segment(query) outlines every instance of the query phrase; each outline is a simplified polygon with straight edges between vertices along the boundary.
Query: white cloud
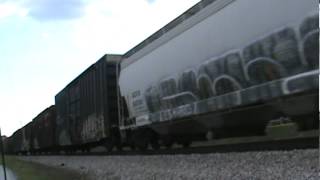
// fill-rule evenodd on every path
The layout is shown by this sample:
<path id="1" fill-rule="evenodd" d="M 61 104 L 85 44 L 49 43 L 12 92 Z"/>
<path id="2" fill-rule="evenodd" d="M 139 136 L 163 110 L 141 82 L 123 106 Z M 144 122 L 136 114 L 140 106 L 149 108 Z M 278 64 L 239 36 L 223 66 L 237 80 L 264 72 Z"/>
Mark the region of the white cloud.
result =
<path id="1" fill-rule="evenodd" d="M 50 21 L 61 20 L 77 18 L 81 17 L 83 15 L 86 4 L 83 0 L 24 0 L 23 5 L 27 8 L 29 9 L 29 16 L 37 20 L 44 21 Z"/>
<path id="2" fill-rule="evenodd" d="M 86 0 L 0 0 L 0 18 L 10 17 L 16 15 L 24 17 L 27 16 L 39 21 L 46 21 L 67 20 L 71 19 L 80 18 L 84 14 L 84 10 L 87 4 Z"/>
<path id="3" fill-rule="evenodd" d="M 23 17 L 27 15 L 27 11 L 26 9 L 21 7 L 17 4 L 13 3 L 5 2 L 4 3 L 0 3 L 0 19 L 1 19 L 13 16 L 21 16 Z"/>
<path id="4" fill-rule="evenodd" d="M 42 34 L 41 32 L 41 37 L 45 39 L 49 38 L 49 33 L 45 32 L 43 32 Z"/>
<path id="5" fill-rule="evenodd" d="M 145 0 L 136 0 L 132 1 L 120 0 L 95 0 L 86 7 L 86 15 L 82 18 L 78 20 L 73 24 L 74 32 L 74 39 L 75 43 L 80 49 L 87 50 L 94 50 L 102 52 L 109 52 L 124 53 L 137 44 L 175 18 L 197 2 L 199 0 L 157 0 L 151 4 Z"/>

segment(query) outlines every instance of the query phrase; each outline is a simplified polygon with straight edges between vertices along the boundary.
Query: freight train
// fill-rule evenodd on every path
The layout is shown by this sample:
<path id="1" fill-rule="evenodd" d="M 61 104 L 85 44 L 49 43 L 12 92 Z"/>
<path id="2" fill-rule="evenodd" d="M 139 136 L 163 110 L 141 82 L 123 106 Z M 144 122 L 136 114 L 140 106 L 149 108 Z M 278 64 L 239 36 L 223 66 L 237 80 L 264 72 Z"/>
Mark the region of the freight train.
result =
<path id="1" fill-rule="evenodd" d="M 296 123 L 300 131 L 319 128 L 318 112 L 319 56 L 319 20 L 318 3 L 314 1 L 288 0 L 202 0 L 184 13 L 123 55 L 113 55 L 107 54 L 81 74 L 56 95 L 55 104 L 42 112 L 28 124 L 17 131 L 6 140 L 7 151 L 14 153 L 59 152 L 89 151 L 93 147 L 104 145 L 110 152 L 115 147 L 119 150 L 125 146 L 145 150 L 150 145 L 154 150 L 164 146 L 169 147 L 175 142 L 187 147 L 194 141 L 209 140 L 232 136 L 262 135 L 266 133 L 266 127 L 272 121 L 285 118 L 285 122 Z"/>

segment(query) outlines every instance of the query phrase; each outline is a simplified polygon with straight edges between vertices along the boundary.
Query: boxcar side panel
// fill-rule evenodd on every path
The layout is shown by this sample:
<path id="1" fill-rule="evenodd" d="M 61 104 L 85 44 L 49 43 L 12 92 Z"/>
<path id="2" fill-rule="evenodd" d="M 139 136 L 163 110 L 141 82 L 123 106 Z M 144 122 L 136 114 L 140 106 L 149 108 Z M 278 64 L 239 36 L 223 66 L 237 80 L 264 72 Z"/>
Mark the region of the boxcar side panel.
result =
<path id="1" fill-rule="evenodd" d="M 98 142 L 110 136 L 110 128 L 112 124 L 117 125 L 117 105 L 116 76 L 116 70 L 115 70 L 117 61 L 119 61 L 121 56 L 117 55 L 105 55 L 98 61 L 87 69 L 74 80 L 56 96 L 57 116 L 57 136 L 60 145 L 78 145 Z"/>
<path id="2" fill-rule="evenodd" d="M 34 150 L 44 150 L 48 148 L 52 148 L 56 146 L 55 132 L 56 128 L 56 109 L 54 105 L 50 107 L 41 112 L 38 116 L 33 119 L 33 142 L 32 140 Z"/>

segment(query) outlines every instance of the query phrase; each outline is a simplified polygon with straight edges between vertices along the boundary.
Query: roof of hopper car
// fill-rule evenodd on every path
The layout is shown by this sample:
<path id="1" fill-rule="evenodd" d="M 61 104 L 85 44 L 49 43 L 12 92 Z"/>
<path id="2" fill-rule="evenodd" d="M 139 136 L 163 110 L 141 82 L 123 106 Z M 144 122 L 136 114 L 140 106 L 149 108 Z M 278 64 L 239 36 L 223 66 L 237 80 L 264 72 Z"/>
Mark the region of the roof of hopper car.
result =
<path id="1" fill-rule="evenodd" d="M 32 121 L 30 121 L 22 127 L 16 130 L 10 137 L 15 135 L 19 133 L 21 132 L 19 131 L 21 131 L 25 128 L 26 128 L 32 124 Z"/>
<path id="2" fill-rule="evenodd" d="M 83 71 L 67 85 L 60 91 L 56 94 L 58 95 L 61 92 L 65 90 L 65 89 L 69 87 L 74 83 L 80 78 L 90 71 L 90 69 L 94 68 L 95 65 L 102 60 L 106 60 L 107 61 L 116 63 L 117 61 L 121 61 L 122 57 L 122 55 L 116 54 L 107 54 L 103 55 L 100 59 L 99 57 L 99 60 L 92 64 L 87 68 Z M 111 59 L 107 58 L 110 57 Z"/>
<path id="3" fill-rule="evenodd" d="M 223 8 L 225 6 L 226 2 L 227 4 L 234 1 L 235 0 L 202 0 L 189 9 L 179 16 L 170 22 L 162 28 L 134 47 L 123 55 L 124 59 L 130 57 L 147 46 L 167 33 L 190 18 L 199 13 L 200 11 L 214 2 L 216 2 L 216 3 L 218 7 L 215 11 L 216 12 Z M 124 66 L 126 66 L 133 62 L 129 63 L 125 62 L 127 60 L 123 60 L 126 65 Z"/>
<path id="4" fill-rule="evenodd" d="M 20 129 L 27 128 L 31 127 L 32 123 L 34 122 L 30 121 Z"/>
<path id="5" fill-rule="evenodd" d="M 52 105 L 48 107 L 42 111 L 35 117 L 34 116 L 33 121 L 35 121 L 39 119 L 39 117 L 40 117 L 45 113 L 51 109 L 55 107 L 55 105 Z"/>

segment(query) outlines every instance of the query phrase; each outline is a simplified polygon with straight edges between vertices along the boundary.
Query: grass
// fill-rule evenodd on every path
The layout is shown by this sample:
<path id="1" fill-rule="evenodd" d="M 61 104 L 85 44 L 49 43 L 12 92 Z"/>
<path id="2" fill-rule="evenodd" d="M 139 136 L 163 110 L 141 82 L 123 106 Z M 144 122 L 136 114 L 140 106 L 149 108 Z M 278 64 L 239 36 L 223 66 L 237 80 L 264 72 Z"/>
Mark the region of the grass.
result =
<path id="1" fill-rule="evenodd" d="M 36 163 L 19 160 L 17 157 L 11 156 L 6 156 L 6 164 L 9 169 L 11 169 L 17 178 L 17 180 L 84 180 L 88 179 L 84 176 L 80 174 L 70 170 L 66 170 L 61 168 L 55 167 L 51 167 Z M 0 159 L 0 163 L 2 163 L 1 161 Z"/>

